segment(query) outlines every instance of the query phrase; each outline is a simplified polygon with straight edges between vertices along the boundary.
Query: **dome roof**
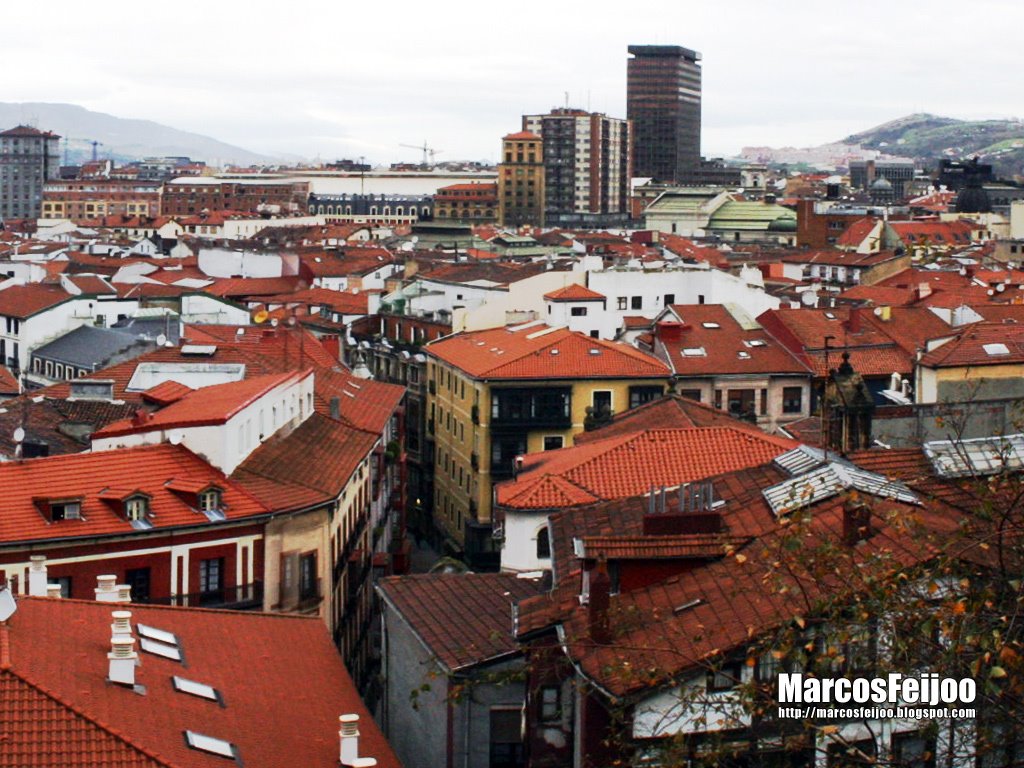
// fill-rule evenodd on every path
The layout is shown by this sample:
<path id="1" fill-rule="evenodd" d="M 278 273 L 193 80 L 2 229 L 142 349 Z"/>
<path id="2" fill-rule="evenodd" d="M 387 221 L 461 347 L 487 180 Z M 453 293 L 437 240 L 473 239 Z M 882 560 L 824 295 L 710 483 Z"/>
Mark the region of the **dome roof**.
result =
<path id="1" fill-rule="evenodd" d="M 956 209 L 958 213 L 982 213 L 991 211 L 991 205 L 987 193 L 983 187 L 969 184 L 958 193 L 956 200 Z"/>
<path id="2" fill-rule="evenodd" d="M 873 190 L 892 190 L 893 186 L 891 182 L 887 179 L 883 177 L 879 177 L 869 186 Z"/>

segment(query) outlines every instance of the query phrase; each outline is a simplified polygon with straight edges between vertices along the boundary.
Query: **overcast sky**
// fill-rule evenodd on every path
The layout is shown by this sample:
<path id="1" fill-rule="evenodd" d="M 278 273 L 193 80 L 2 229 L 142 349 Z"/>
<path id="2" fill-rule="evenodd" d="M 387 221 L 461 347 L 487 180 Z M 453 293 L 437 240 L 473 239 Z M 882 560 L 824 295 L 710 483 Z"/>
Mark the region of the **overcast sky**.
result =
<path id="1" fill-rule="evenodd" d="M 747 145 L 806 146 L 830 141 L 917 110 L 961 118 L 1024 117 L 1020 31 L 1024 26 L 1024 4 L 1015 0 L 834 0 L 647 0 L 628 2 L 550 0 L 524 3 L 321 0 L 306 2 L 211 0 L 143 3 L 114 0 L 57 2 L 5 4 L 0 101 L 68 102 L 119 116 L 149 119 L 266 153 L 286 152 L 325 159 L 365 156 L 375 162 L 419 159 L 419 153 L 397 145 L 428 143 L 442 151 L 438 159 L 497 159 L 500 135 L 519 129 L 520 116 L 566 103 L 625 118 L 626 47 L 630 44 L 679 44 L 703 53 L 703 151 L 707 156 L 734 154 Z"/>

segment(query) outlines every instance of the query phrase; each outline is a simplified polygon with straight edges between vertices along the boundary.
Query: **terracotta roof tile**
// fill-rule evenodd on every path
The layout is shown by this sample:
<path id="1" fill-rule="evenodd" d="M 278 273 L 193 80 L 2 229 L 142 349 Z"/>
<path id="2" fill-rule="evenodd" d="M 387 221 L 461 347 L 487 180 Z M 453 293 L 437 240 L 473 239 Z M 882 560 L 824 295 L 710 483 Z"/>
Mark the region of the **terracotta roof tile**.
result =
<path id="1" fill-rule="evenodd" d="M 924 355 L 919 362 L 921 366 L 932 368 L 940 368 L 970 366 L 1020 365 L 1024 360 L 1024 326 L 1001 323 L 976 323 L 961 331 L 956 337 Z"/>
<path id="2" fill-rule="evenodd" d="M 602 301 L 606 299 L 605 295 L 590 289 L 586 286 L 574 283 L 560 289 L 544 294 L 544 298 L 553 301 Z"/>
<path id="3" fill-rule="evenodd" d="M 741 468 L 763 464 L 797 445 L 794 441 L 733 427 L 707 427 L 683 429 L 659 429 L 590 441 L 579 446 L 525 455 L 522 469 L 516 479 L 498 484 L 495 490 L 496 504 L 509 509 L 546 509 L 587 504 L 596 499 L 607 500 L 642 495 L 654 487 L 675 486 Z"/>
<path id="4" fill-rule="evenodd" d="M 134 529 L 121 512 L 102 500 L 100 494 L 111 486 L 113 478 L 119 478 L 150 498 L 149 506 L 154 529 L 208 524 L 207 517 L 195 511 L 195 502 L 168 489 L 167 484 L 175 480 L 188 480 L 208 486 L 215 485 L 222 489 L 225 513 L 229 521 L 265 514 L 266 508 L 211 466 L 181 446 L 161 444 L 153 446 L 54 456 L 0 464 L 0 492 L 5 500 L 0 522 L 0 542 L 6 543 L 70 537 L 132 534 Z M 41 505 L 50 500 L 81 500 L 81 518 L 52 522 L 44 515 Z"/>
<path id="5" fill-rule="evenodd" d="M 320 618 L 244 612 L 130 605 L 133 627 L 139 622 L 174 634 L 188 665 L 143 652 L 136 671 L 136 683 L 146 687 L 144 696 L 107 681 L 112 604 L 63 599 L 21 598 L 17 612 L 0 632 L 8 649 L 8 669 L 0 673 L 0 734 L 10 735 L 30 752 L 13 753 L 8 740 L 0 751 L 2 768 L 86 766 L 97 768 L 134 768 L 138 767 L 211 768 L 231 762 L 187 746 L 183 731 L 191 730 L 230 742 L 238 751 L 240 763 L 251 768 L 278 768 L 291 765 L 338 766 L 338 715 L 348 712 L 360 715 L 360 756 L 373 756 L 382 768 L 400 768 L 398 761 L 360 698 Z M 171 676 L 180 676 L 213 687 L 222 697 L 223 705 L 175 690 Z"/>
<path id="6" fill-rule="evenodd" d="M 13 285 L 0 291 L 0 315 L 22 319 L 26 319 L 72 298 L 71 294 L 58 287 L 35 284 L 27 285 Z"/>
<path id="7" fill-rule="evenodd" d="M 552 328 L 542 325 L 531 325 L 462 333 L 433 342 L 425 347 L 429 354 L 459 368 L 475 378 L 488 379 L 566 379 L 589 378 L 667 378 L 669 371 L 661 361 L 626 344 L 595 339 L 561 328 Z"/>

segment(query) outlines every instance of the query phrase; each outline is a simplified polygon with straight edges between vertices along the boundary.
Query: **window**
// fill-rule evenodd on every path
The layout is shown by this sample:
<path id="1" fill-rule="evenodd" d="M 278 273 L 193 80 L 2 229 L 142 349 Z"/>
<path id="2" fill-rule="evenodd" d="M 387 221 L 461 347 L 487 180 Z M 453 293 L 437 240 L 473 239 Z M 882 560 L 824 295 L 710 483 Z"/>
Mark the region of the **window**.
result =
<path id="1" fill-rule="evenodd" d="M 317 567 L 317 553 L 314 551 L 302 555 L 299 560 L 299 596 L 300 600 L 313 600 L 319 597 L 318 590 Z"/>
<path id="2" fill-rule="evenodd" d="M 221 507 L 221 494 L 219 489 L 213 488 L 209 488 L 201 493 L 199 497 L 200 510 L 204 512 L 218 511 Z"/>
<path id="3" fill-rule="evenodd" d="M 664 305 L 669 306 L 675 303 L 675 294 L 665 294 L 664 299 Z"/>
<path id="4" fill-rule="evenodd" d="M 77 500 L 72 501 L 54 502 L 50 504 L 51 518 L 53 521 L 74 519 L 81 519 L 81 503 Z"/>
<path id="5" fill-rule="evenodd" d="M 617 310 L 627 310 L 627 297 L 617 297 Z"/>
<path id="6" fill-rule="evenodd" d="M 125 512 L 126 518 L 130 521 L 134 521 L 145 520 L 148 514 L 148 499 L 141 496 L 135 496 L 127 499 L 125 503 Z"/>
<path id="7" fill-rule="evenodd" d="M 701 402 L 702 398 L 701 390 L 697 389 L 688 389 L 684 390 L 680 390 L 679 394 L 682 397 L 690 399 L 696 402 Z"/>
<path id="8" fill-rule="evenodd" d="M 917 731 L 893 734 L 891 743 L 893 760 L 896 766 L 903 768 L 935 768 L 935 741 L 921 733 Z"/>
<path id="9" fill-rule="evenodd" d="M 792 413 L 800 413 L 802 410 L 802 395 L 803 391 L 802 387 L 785 387 L 783 390 L 783 413 L 791 414 Z"/>
<path id="10" fill-rule="evenodd" d="M 642 296 L 633 296 L 631 299 L 631 309 L 638 310 L 642 309 Z"/>
<path id="11" fill-rule="evenodd" d="M 543 686 L 540 691 L 540 716 L 541 722 L 555 722 L 560 721 L 562 716 L 561 705 L 561 689 L 557 686 Z"/>
<path id="12" fill-rule="evenodd" d="M 587 315 L 587 307 L 572 307 L 570 311 L 572 316 L 578 317 Z"/>
<path id="13" fill-rule="evenodd" d="M 68 576 L 63 577 L 50 577 L 48 581 L 53 584 L 60 584 L 60 594 L 62 598 L 70 598 L 72 595 L 72 577 Z"/>
<path id="14" fill-rule="evenodd" d="M 635 386 L 629 388 L 629 408 L 631 409 L 643 404 L 654 401 L 662 396 L 663 390 L 661 386 Z"/>
<path id="15" fill-rule="evenodd" d="M 490 710 L 490 753 L 489 768 L 522 768 L 525 764 L 525 746 L 522 741 L 521 714 L 518 709 L 503 709 L 495 708 Z"/>
<path id="16" fill-rule="evenodd" d="M 845 744 L 830 744 L 828 748 L 827 763 L 827 768 L 856 768 L 875 764 L 876 746 L 873 738 L 849 742 Z"/>
<path id="17" fill-rule="evenodd" d="M 188 746 L 194 749 L 232 759 L 236 759 L 236 751 L 233 744 L 224 740 L 187 730 L 186 729 L 185 735 Z"/>
<path id="18" fill-rule="evenodd" d="M 756 415 L 755 406 L 755 390 L 751 389 L 735 390 L 730 389 L 728 392 L 728 411 L 732 414 L 738 416 L 752 416 Z"/>
<path id="19" fill-rule="evenodd" d="M 133 569 L 126 569 L 125 582 L 131 589 L 132 602 L 145 603 L 150 602 L 150 590 L 151 576 L 149 567 Z"/>
<path id="20" fill-rule="evenodd" d="M 536 538 L 536 555 L 538 559 L 550 559 L 551 555 L 549 532 L 545 524 L 538 532 Z"/>
<path id="21" fill-rule="evenodd" d="M 223 597 L 223 586 L 224 558 L 201 559 L 199 566 L 200 592 L 200 603 L 221 602 Z"/>
<path id="22" fill-rule="evenodd" d="M 730 690 L 741 682 L 742 666 L 738 661 L 732 663 L 724 664 L 717 668 L 708 670 L 707 681 L 707 690 L 710 692 L 718 692 Z"/>
<path id="23" fill-rule="evenodd" d="M 556 435 L 557 436 L 545 436 L 543 442 L 543 451 L 556 450 L 562 448 L 564 445 L 564 437 Z"/>

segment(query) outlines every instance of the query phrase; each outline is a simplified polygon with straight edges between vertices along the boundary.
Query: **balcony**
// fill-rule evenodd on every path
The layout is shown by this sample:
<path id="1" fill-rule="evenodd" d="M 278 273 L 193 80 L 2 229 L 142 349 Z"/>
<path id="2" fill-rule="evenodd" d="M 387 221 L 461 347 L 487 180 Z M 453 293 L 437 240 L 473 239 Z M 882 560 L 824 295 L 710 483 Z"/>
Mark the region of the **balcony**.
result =
<path id="1" fill-rule="evenodd" d="M 230 610 L 262 610 L 264 590 L 262 581 L 256 581 L 250 584 L 233 587 L 227 587 L 217 590 L 184 594 L 152 599 L 148 603 L 156 605 L 166 605 L 182 607 L 195 607 L 214 608 Z"/>
<path id="2" fill-rule="evenodd" d="M 534 388 L 504 388 L 492 390 L 491 403 L 491 425 L 493 430 L 500 430 L 504 428 L 522 429 L 545 428 L 566 429 L 571 427 L 571 387 L 536 387 Z"/>

